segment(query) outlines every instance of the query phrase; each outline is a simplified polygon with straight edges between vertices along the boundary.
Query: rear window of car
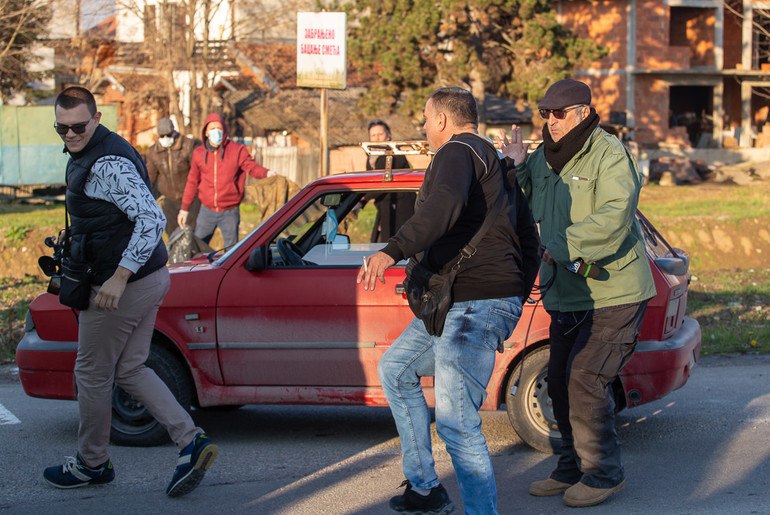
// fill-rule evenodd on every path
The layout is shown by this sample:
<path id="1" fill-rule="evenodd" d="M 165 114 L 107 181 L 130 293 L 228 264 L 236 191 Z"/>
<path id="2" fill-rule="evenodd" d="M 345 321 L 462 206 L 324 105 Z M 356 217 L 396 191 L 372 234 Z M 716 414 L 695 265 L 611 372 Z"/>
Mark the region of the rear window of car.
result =
<path id="1" fill-rule="evenodd" d="M 655 257 L 668 257 L 672 256 L 670 245 L 666 241 L 653 225 L 640 213 L 638 213 L 637 217 L 648 251 Z"/>

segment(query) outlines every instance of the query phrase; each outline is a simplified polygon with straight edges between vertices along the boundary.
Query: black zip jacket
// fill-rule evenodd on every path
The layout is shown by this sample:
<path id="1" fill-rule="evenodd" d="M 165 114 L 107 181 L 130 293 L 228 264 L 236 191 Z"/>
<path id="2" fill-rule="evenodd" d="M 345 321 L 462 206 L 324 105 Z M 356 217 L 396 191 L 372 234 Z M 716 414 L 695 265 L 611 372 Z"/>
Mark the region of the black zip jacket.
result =
<path id="1" fill-rule="evenodd" d="M 434 271 L 445 271 L 455 263 L 459 252 L 470 240 L 482 225 L 487 214 L 492 210 L 502 188 L 505 192 L 508 201 L 497 219 L 484 236 L 475 255 L 463 261 L 453 286 L 453 300 L 457 302 L 515 296 L 528 297 L 539 268 L 539 240 L 536 227 L 525 198 L 518 185 L 509 183 L 496 150 L 490 141 L 476 134 L 465 133 L 454 136 L 437 151 L 426 172 L 423 184 L 418 194 L 415 213 L 389 241 L 383 251 L 396 261 L 414 256 Z"/>

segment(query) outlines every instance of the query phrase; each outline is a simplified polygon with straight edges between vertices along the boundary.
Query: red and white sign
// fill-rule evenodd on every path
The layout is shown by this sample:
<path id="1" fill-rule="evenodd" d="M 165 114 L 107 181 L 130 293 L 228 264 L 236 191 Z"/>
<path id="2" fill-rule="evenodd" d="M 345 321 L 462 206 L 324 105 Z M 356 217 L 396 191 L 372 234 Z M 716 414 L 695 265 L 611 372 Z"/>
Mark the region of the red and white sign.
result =
<path id="1" fill-rule="evenodd" d="M 319 13 L 299 12 L 297 20 L 297 83 L 298 87 L 345 89 L 346 83 L 346 12 L 323 12 Z"/>

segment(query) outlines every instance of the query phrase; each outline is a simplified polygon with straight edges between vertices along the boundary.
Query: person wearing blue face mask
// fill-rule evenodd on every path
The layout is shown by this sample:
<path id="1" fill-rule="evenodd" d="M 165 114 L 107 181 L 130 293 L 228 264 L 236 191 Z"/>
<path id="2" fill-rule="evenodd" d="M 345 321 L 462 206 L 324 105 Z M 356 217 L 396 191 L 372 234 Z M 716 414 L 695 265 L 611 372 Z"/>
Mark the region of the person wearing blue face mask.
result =
<path id="1" fill-rule="evenodd" d="M 225 249 L 232 247 L 239 239 L 238 231 L 240 219 L 239 206 L 244 197 L 246 174 L 259 179 L 275 174 L 255 162 L 246 146 L 228 139 L 226 126 L 220 115 L 213 113 L 207 117 L 202 130 L 203 145 L 194 150 L 191 165 L 177 218 L 178 226 L 185 226 L 189 223 L 191 206 L 196 196 L 200 199 L 201 207 L 196 223 L 195 235 L 208 244 L 218 227 L 222 234 Z"/>
<path id="2" fill-rule="evenodd" d="M 165 231 L 169 237 L 177 227 L 177 215 L 181 207 L 181 203 L 191 164 L 193 151 L 201 143 L 177 132 L 172 121 L 168 118 L 161 118 L 157 124 L 158 140 L 148 151 L 146 163 L 150 180 L 167 220 Z M 200 206 L 197 196 L 190 205 L 187 223 L 194 229 L 196 220 Z"/>

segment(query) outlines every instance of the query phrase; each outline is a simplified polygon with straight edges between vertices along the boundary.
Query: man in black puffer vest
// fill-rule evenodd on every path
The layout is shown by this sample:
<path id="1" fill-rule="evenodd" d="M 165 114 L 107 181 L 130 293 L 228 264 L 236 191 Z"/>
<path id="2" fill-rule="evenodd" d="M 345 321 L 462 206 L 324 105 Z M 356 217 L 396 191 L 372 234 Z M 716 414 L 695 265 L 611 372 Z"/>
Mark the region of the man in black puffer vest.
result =
<path id="1" fill-rule="evenodd" d="M 77 455 L 66 459 L 65 464 L 46 468 L 43 477 L 58 489 L 110 483 L 116 477 L 107 451 L 111 423 L 113 382 L 141 403 L 165 429 L 180 450 L 176 469 L 166 491 L 169 496 L 183 495 L 196 488 L 217 453 L 217 448 L 198 427 L 155 372 L 146 366 L 157 311 L 169 287 L 170 277 L 166 268 L 167 252 L 161 237 L 165 224 L 165 217 L 150 193 L 148 174 L 142 158 L 129 143 L 100 124 L 101 113 L 97 111 L 95 99 L 87 89 L 72 86 L 59 93 L 55 103 L 56 128 L 70 156 L 66 172 L 66 206 L 71 218 L 68 260 L 76 268 L 90 267 L 93 272 L 90 305 L 79 314 L 78 350 L 75 371 L 80 417 Z"/>

